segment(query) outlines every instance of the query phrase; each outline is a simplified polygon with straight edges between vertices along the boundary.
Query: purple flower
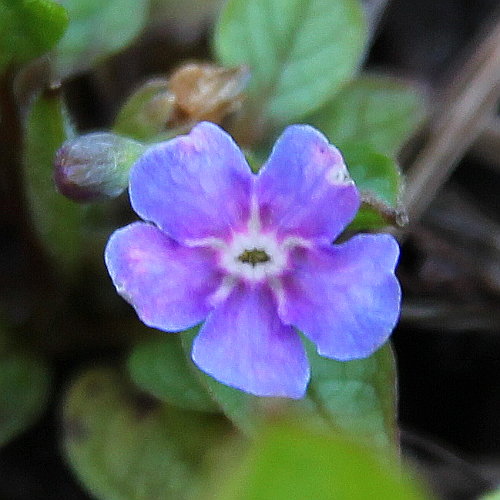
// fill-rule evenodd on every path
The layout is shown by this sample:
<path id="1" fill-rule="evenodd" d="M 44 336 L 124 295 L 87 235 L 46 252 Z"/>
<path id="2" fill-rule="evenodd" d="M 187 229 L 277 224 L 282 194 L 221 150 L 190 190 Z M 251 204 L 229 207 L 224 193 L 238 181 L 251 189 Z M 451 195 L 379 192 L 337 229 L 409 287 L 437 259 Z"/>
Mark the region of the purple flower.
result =
<path id="1" fill-rule="evenodd" d="M 105 255 L 108 270 L 119 293 L 132 304 L 145 325 L 167 331 L 180 331 L 205 321 L 193 344 L 192 358 L 199 368 L 221 382 L 256 395 L 299 398 L 304 395 L 310 375 L 306 354 L 296 327 L 315 344 L 320 355 L 339 360 L 350 360 L 369 356 L 387 340 L 399 316 L 400 288 L 394 272 L 399 253 L 398 245 L 390 234 L 359 235 L 337 246 L 331 243 L 353 218 L 359 207 L 359 194 L 348 173 L 340 153 L 321 133 L 308 125 L 294 125 L 287 128 L 276 143 L 270 157 L 257 176 L 252 174 L 242 153 L 230 136 L 216 125 L 205 122 L 195 126 L 189 134 L 152 147 L 132 168 L 129 187 L 132 207 L 146 222 L 137 222 L 116 231 L 109 240 Z"/>

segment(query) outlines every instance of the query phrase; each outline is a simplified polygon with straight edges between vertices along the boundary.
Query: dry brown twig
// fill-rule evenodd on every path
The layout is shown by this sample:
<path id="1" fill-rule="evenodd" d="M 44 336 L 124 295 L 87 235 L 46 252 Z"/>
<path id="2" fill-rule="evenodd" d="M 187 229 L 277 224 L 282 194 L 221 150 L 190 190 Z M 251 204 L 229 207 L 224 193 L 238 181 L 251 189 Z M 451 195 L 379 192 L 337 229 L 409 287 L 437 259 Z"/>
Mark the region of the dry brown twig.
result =
<path id="1" fill-rule="evenodd" d="M 391 0 L 363 0 L 363 6 L 367 20 L 370 37 L 373 38 L 379 26 L 381 20 L 384 14 L 386 8 L 390 1 Z"/>
<path id="2" fill-rule="evenodd" d="M 419 219 L 449 176 L 458 162 L 490 123 L 500 96 L 500 9 L 496 14 L 492 28 L 483 32 L 481 39 L 471 57 L 467 60 L 462 69 L 444 91 L 437 94 L 442 96 L 434 107 L 435 111 L 431 117 L 425 142 L 407 171 L 407 189 L 405 195 L 405 201 L 411 225 Z"/>
<path id="3" fill-rule="evenodd" d="M 473 145 L 471 153 L 488 165 L 500 172 L 500 117 L 495 117 L 481 133 Z"/>

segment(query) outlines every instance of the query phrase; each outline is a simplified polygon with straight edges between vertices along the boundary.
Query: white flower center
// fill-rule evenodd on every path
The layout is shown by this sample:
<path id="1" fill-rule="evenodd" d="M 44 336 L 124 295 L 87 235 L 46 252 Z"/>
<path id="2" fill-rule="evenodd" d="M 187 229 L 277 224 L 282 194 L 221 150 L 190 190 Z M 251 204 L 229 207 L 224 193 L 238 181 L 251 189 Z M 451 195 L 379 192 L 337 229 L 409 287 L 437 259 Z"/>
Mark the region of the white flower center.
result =
<path id="1" fill-rule="evenodd" d="M 306 239 L 295 236 L 289 236 L 279 240 L 275 232 L 263 232 L 261 224 L 258 203 L 253 198 L 251 209 L 251 215 L 245 232 L 234 232 L 229 243 L 219 238 L 207 238 L 190 240 L 186 243 L 191 246 L 208 246 L 214 248 L 219 253 L 219 264 L 227 274 L 220 286 L 210 298 L 210 302 L 215 305 L 226 299 L 239 280 L 258 282 L 267 280 L 279 298 L 281 287 L 280 275 L 289 267 L 289 251 L 296 246 L 310 247 L 311 243 Z"/>
<path id="2" fill-rule="evenodd" d="M 235 233 L 230 244 L 225 248 L 221 250 L 221 265 L 229 274 L 252 281 L 260 281 L 266 278 L 278 275 L 285 269 L 288 259 L 288 249 L 284 244 L 279 244 L 274 234 L 250 231 L 243 233 Z M 249 230 L 252 223 L 249 222 Z"/>

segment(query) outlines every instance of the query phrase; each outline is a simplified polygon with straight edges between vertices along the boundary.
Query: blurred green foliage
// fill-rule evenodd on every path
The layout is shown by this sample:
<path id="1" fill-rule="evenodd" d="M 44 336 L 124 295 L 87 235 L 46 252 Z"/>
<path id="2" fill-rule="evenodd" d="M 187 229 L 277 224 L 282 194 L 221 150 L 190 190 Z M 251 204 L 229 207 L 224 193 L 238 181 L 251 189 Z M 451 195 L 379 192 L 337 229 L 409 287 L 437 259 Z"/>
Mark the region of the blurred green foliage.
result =
<path id="1" fill-rule="evenodd" d="M 390 458 L 374 454 L 357 443 L 338 435 L 311 430 L 306 425 L 295 423 L 269 424 L 249 447 L 242 459 L 223 462 L 214 475 L 214 480 L 208 494 L 200 497 L 207 500 L 302 500 L 306 499 L 323 500 L 360 500 L 373 499 L 396 500 L 423 500 L 428 497 L 402 473 L 398 464 L 392 462 Z"/>
<path id="2" fill-rule="evenodd" d="M 34 354 L 8 351 L 0 354 L 0 446 L 5 444 L 22 432 L 39 418 L 46 406 L 51 383 L 50 371 L 44 359 Z"/>
<path id="3" fill-rule="evenodd" d="M 56 93 L 48 93 L 37 96 L 28 113 L 25 124 L 25 143 L 24 160 L 26 193 L 35 228 L 45 247 L 54 260 L 54 265 L 64 274 L 73 273 L 80 264 L 84 249 L 83 224 L 88 207 L 76 204 L 63 197 L 56 191 L 53 179 L 53 164 L 56 152 L 65 140 L 73 136 L 74 131 L 70 123 L 61 97 Z"/>
<path id="4" fill-rule="evenodd" d="M 81 72 L 88 70 L 108 57 L 129 45 L 141 32 L 145 26 L 147 20 L 149 5 L 148 0 L 83 0 L 61 0 L 62 5 L 66 8 L 70 19 L 68 29 L 55 50 L 54 74 L 56 78 L 67 78 Z"/>
<path id="5" fill-rule="evenodd" d="M 193 367 L 186 357 L 178 335 L 170 335 L 161 333 L 161 337 L 152 339 L 137 346 L 133 351 L 128 360 L 128 367 L 131 378 L 140 388 L 161 400 L 172 404 L 184 409 L 211 412 L 219 410 L 206 389 L 198 380 Z"/>
<path id="6" fill-rule="evenodd" d="M 500 500 L 500 490 L 497 490 L 493 491 L 481 496 L 478 500 Z"/>
<path id="7" fill-rule="evenodd" d="M 68 17 L 65 9 L 55 1 L 49 0 L 0 0 L 0 73 L 11 63 L 22 64 L 41 55 L 51 49 L 64 33 L 68 23 Z"/>
<path id="8" fill-rule="evenodd" d="M 397 410 L 396 365 L 391 347 L 388 343 L 368 358 L 345 362 L 341 362 L 325 358 L 318 355 L 314 346 L 308 342 L 308 355 L 311 366 L 311 380 L 308 390 L 308 397 L 315 403 L 315 411 L 327 418 L 331 427 L 356 438 L 366 445 L 374 445 L 382 449 L 394 451 L 397 446 Z"/>
<path id="9" fill-rule="evenodd" d="M 64 428 L 63 442 L 66 455 L 77 476 L 97 498 L 105 500 L 145 500 L 184 499 L 194 485 L 205 453 L 221 440 L 228 428 L 220 418 L 196 412 L 183 412 L 141 395 L 115 369 L 103 367 L 89 370 L 74 381 L 67 394 L 64 404 L 63 424 Z"/>

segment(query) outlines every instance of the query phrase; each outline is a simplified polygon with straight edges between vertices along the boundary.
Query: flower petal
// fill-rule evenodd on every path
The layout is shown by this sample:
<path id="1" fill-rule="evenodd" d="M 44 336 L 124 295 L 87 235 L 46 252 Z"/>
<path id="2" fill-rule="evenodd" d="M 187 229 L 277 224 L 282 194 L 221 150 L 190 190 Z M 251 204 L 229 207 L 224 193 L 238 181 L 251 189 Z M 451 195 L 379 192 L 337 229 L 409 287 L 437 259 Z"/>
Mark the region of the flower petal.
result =
<path id="1" fill-rule="evenodd" d="M 331 242 L 354 217 L 359 207 L 359 194 L 347 171 L 341 154 L 318 130 L 306 125 L 294 125 L 288 127 L 277 141 L 269 159 L 259 174 L 257 185 L 257 195 L 264 227 L 279 228 L 281 234 L 295 234 L 307 238 L 321 238 Z"/>
<path id="2" fill-rule="evenodd" d="M 179 331 L 195 325 L 204 319 L 211 309 L 207 299 L 221 283 L 221 277 L 215 266 L 215 257 L 212 250 L 204 248 L 188 248 L 177 243 L 152 225 L 138 222 L 129 225 L 114 232 L 108 242 L 105 252 L 105 259 L 108 270 L 117 290 L 127 301 L 133 305 L 142 321 L 149 326 L 167 331 Z"/>
<path id="3" fill-rule="evenodd" d="M 298 334 L 292 327 L 282 324 L 276 312 L 276 306 L 270 290 L 264 286 L 254 287 L 239 285 L 233 291 L 229 297 L 209 315 L 193 345 L 192 358 L 201 369 L 222 383 L 259 396 L 303 398 L 309 378 L 309 367 L 304 348 Z"/>
<path id="4" fill-rule="evenodd" d="M 293 256 L 295 268 L 294 273 L 284 279 L 279 310 L 280 317 L 285 323 L 294 325 L 315 343 L 320 355 L 340 360 L 349 360 L 369 356 L 387 340 L 398 319 L 401 295 L 400 286 L 394 274 L 394 270 L 399 254 L 398 244 L 392 236 L 383 234 L 373 235 L 358 235 L 342 245 L 311 249 L 296 249 Z"/>
<path id="5" fill-rule="evenodd" d="M 229 135 L 216 125 L 206 122 L 202 122 L 194 127 L 188 135 L 178 137 L 153 147 L 142 156 L 132 169 L 130 179 L 130 197 L 133 208 L 144 219 L 153 222 L 171 237 L 180 242 L 188 240 L 228 236 L 228 229 L 241 227 L 248 219 L 250 207 L 250 192 L 253 181 L 252 174 L 241 151 Z"/>

